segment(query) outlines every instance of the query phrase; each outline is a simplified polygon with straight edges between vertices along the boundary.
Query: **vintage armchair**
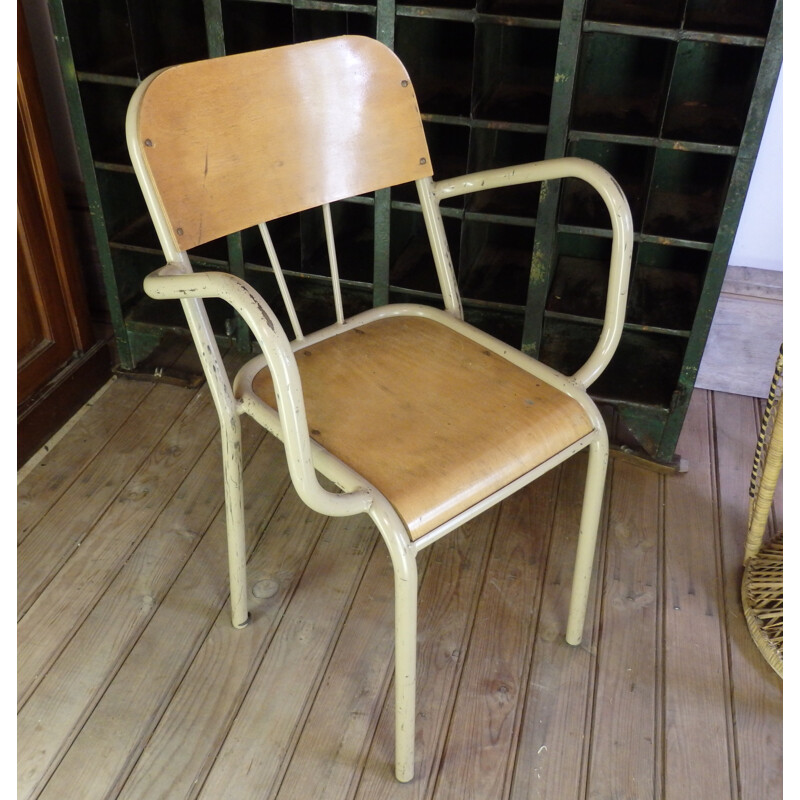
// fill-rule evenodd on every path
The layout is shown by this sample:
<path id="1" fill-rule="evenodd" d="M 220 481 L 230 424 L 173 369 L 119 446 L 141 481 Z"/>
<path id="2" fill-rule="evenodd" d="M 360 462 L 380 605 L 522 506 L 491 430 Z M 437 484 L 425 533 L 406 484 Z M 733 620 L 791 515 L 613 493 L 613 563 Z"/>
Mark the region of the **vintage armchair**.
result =
<path id="1" fill-rule="evenodd" d="M 239 416 L 247 413 L 283 442 L 292 483 L 303 502 L 324 515 L 369 514 L 389 549 L 395 576 L 396 777 L 411 781 L 414 767 L 417 594 L 417 553 L 582 449 L 588 448 L 588 467 L 567 628 L 568 643 L 581 642 L 608 456 L 608 442 L 603 420 L 586 390 L 608 364 L 621 336 L 632 246 L 632 225 L 627 201 L 614 179 L 596 164 L 568 157 L 435 181 L 414 91 L 404 67 L 388 47 L 366 37 L 345 36 L 173 66 L 148 77 L 134 93 L 127 116 L 128 146 L 167 264 L 144 280 L 149 297 L 181 300 L 222 425 L 232 623 L 239 628 L 248 622 Z M 604 322 L 594 352 L 575 374 L 567 377 L 465 322 L 439 207 L 443 199 L 494 187 L 564 178 L 580 178 L 596 189 L 609 211 L 613 236 Z M 445 307 L 392 303 L 345 318 L 329 206 L 334 201 L 413 181 L 416 185 Z M 335 323 L 315 332 L 303 332 L 265 222 L 321 205 L 329 254 Z M 233 274 L 191 270 L 188 249 L 255 225 L 260 229 L 293 328 L 291 341 L 271 308 L 251 286 Z M 229 381 L 203 302 L 207 297 L 225 299 L 247 323 L 260 351 Z M 339 491 L 324 488 L 316 473 L 326 476 Z"/>

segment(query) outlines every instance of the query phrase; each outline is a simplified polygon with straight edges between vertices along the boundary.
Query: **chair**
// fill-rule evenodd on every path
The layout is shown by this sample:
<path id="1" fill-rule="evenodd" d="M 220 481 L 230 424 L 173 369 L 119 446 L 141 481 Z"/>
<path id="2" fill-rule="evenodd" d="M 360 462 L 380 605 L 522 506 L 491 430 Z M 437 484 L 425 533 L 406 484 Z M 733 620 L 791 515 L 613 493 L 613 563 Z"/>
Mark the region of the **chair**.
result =
<path id="1" fill-rule="evenodd" d="M 615 181 L 598 165 L 570 157 L 434 181 L 422 123 L 408 74 L 390 49 L 366 37 L 344 36 L 169 67 L 147 78 L 134 93 L 127 116 L 128 146 L 167 264 L 143 281 L 149 297 L 181 300 L 221 423 L 233 626 L 248 622 L 239 415 L 247 413 L 284 443 L 291 479 L 301 500 L 323 515 L 369 514 L 389 549 L 395 576 L 396 777 L 411 781 L 414 768 L 417 591 L 416 555 L 423 549 L 584 448 L 590 451 L 566 638 L 572 645 L 581 642 L 608 455 L 605 423 L 585 391 L 610 361 L 622 331 L 632 243 L 631 220 L 627 202 Z M 495 187 L 569 177 L 582 178 L 598 191 L 610 213 L 613 236 L 605 316 L 595 351 L 574 375 L 566 377 L 465 322 L 439 207 L 443 199 Z M 339 284 L 330 203 L 413 180 L 416 184 L 445 308 L 411 304 L 389 304 L 346 318 Z M 319 205 L 323 210 L 336 322 L 315 332 L 303 332 L 265 222 Z M 271 308 L 247 283 L 230 273 L 192 271 L 186 250 L 255 225 L 261 232 L 292 328 L 291 341 Z M 248 325 L 261 351 L 229 381 L 202 301 L 208 297 L 226 300 Z M 324 489 L 316 472 L 328 478 L 338 490 Z"/>

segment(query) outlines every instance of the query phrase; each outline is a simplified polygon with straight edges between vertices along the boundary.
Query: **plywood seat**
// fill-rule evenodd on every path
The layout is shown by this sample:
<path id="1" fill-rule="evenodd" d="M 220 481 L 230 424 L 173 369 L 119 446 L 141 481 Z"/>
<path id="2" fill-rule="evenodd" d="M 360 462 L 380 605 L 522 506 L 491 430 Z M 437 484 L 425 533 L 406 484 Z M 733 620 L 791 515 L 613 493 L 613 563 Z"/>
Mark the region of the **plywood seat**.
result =
<path id="1" fill-rule="evenodd" d="M 414 540 L 531 470 L 593 431 L 593 424 L 577 402 L 549 384 L 441 323 L 420 317 L 396 316 L 375 321 L 296 351 L 311 437 L 374 485 L 392 503 Z M 264 368 L 253 379 L 253 391 L 273 409 L 276 405 L 269 369 Z"/>

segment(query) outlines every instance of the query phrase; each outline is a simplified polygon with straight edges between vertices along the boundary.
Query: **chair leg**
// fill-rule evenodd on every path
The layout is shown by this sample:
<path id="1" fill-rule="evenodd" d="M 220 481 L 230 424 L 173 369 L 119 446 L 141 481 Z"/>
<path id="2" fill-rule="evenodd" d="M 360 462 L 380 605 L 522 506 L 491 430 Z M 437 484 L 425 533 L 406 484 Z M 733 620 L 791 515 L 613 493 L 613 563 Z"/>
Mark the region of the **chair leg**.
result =
<path id="1" fill-rule="evenodd" d="M 225 489 L 226 524 L 232 623 L 235 628 L 245 627 L 249 620 L 247 604 L 246 553 L 241 436 L 241 425 L 238 417 L 233 417 L 222 430 L 223 469 Z"/>
<path id="2" fill-rule="evenodd" d="M 587 608 L 595 548 L 604 494 L 609 449 L 607 436 L 589 445 L 589 457 L 580 525 L 568 619 L 566 639 L 569 644 L 577 645 L 581 642 Z"/>
<path id="3" fill-rule="evenodd" d="M 417 584 L 418 580 L 415 557 L 405 553 L 402 573 L 395 564 L 395 774 L 398 781 L 403 782 L 412 781 L 414 774 L 416 713 L 415 709 L 416 691 Z"/>

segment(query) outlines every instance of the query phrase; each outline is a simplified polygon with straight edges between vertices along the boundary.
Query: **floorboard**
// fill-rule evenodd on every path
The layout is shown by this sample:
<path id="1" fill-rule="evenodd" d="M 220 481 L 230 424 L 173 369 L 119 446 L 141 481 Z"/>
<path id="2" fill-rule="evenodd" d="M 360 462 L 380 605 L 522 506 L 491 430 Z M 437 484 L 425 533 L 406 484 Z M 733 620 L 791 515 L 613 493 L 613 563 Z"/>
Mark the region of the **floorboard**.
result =
<path id="1" fill-rule="evenodd" d="M 251 624 L 240 632 L 230 626 L 219 439 L 208 391 L 115 378 L 53 442 L 20 471 L 18 485 L 18 797 L 33 800 L 303 799 L 382 800 L 639 800 L 698 797 L 714 800 L 776 800 L 782 796 L 782 682 L 760 656 L 747 631 L 739 599 L 752 457 L 763 403 L 753 398 L 696 390 L 678 450 L 690 467 L 687 473 L 667 473 L 621 459 L 612 460 L 584 641 L 576 648 L 563 638 L 586 462 L 580 455 L 423 552 L 421 557 L 416 778 L 405 786 L 393 777 L 393 579 L 387 552 L 367 518 L 325 519 L 306 509 L 291 489 L 281 446 L 250 423 L 243 426 Z M 770 531 L 782 527 L 782 491 L 778 489 Z"/>

